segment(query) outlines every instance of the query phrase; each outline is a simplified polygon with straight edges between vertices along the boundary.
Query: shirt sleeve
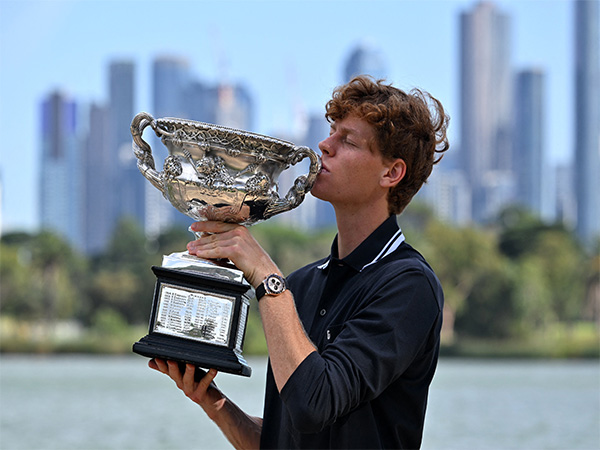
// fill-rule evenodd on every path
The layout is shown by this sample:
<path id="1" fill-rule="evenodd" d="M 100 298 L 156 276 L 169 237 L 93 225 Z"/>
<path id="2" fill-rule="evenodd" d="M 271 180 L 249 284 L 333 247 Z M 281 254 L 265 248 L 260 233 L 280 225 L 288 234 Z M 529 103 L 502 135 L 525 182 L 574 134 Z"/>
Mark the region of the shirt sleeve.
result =
<path id="1" fill-rule="evenodd" d="M 423 271 L 414 269 L 403 273 L 379 286 L 373 286 L 364 305 L 340 326 L 339 334 L 320 352 L 313 352 L 300 364 L 281 391 L 281 398 L 291 418 L 294 428 L 301 432 L 310 433 L 318 432 L 363 403 L 374 399 L 404 374 L 421 352 L 427 351 L 427 342 L 431 342 L 429 335 L 434 332 L 436 322 L 440 319 L 441 313 L 436 291 Z M 420 375 L 410 373 L 411 377 Z"/>

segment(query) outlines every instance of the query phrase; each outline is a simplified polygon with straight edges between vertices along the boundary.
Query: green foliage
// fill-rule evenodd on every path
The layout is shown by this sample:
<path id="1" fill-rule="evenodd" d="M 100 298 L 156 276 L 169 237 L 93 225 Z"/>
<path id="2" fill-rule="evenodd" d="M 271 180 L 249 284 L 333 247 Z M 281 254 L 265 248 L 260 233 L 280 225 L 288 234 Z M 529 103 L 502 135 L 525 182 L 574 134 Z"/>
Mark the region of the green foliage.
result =
<path id="1" fill-rule="evenodd" d="M 523 305 L 522 311 L 529 311 L 529 316 L 537 309 L 535 321 L 538 325 L 547 325 L 553 321 L 572 321 L 580 318 L 585 300 L 584 292 L 586 271 L 591 262 L 573 236 L 560 224 L 544 224 L 537 218 L 518 208 L 509 208 L 500 215 L 501 228 L 499 247 L 502 252 L 511 259 L 515 266 L 531 275 L 531 279 L 525 279 L 521 274 L 519 286 L 527 292 L 520 293 L 522 302 L 534 303 L 534 305 Z M 539 296 L 529 295 L 536 292 L 544 296 L 543 301 Z"/>
<path id="2" fill-rule="evenodd" d="M 331 248 L 331 244 L 336 232 L 335 230 L 326 230 L 316 233 L 307 233 L 302 231 L 268 223 L 252 226 L 252 233 L 257 240 L 269 254 L 274 261 L 286 275 L 299 268 L 311 262 L 325 257 L 329 255 Z"/>
<path id="3" fill-rule="evenodd" d="M 470 227 L 458 227 L 438 221 L 422 207 L 406 210 L 399 219 L 408 238 L 425 256 L 442 282 L 445 298 L 443 339 L 448 343 L 453 342 L 456 334 L 464 338 L 525 338 L 538 334 L 560 322 L 570 322 L 585 318 L 598 320 L 597 294 L 593 294 L 598 276 L 591 266 L 598 256 L 587 257 L 571 233 L 559 224 L 546 224 L 525 210 L 517 207 L 508 208 L 501 213 L 494 229 L 485 229 Z"/>
<path id="4" fill-rule="evenodd" d="M 510 208 L 502 213 L 493 228 L 460 227 L 440 222 L 427 207 L 416 203 L 409 206 L 399 220 L 408 242 L 422 252 L 442 282 L 445 294 L 443 341 L 447 354 L 465 352 L 478 355 L 500 339 L 506 344 L 497 347 L 496 354 L 529 354 L 537 351 L 541 354 L 595 356 L 598 351 L 600 260 L 598 249 L 590 254 L 579 245 L 572 233 L 559 224 L 546 224 L 522 209 Z M 45 231 L 37 234 L 14 233 L 3 236 L 0 242 L 0 313 L 3 323 L 10 323 L 10 340 L 3 334 L 2 350 L 61 349 L 129 352 L 133 341 L 145 334 L 151 308 L 155 278 L 150 266 L 160 264 L 162 255 L 182 251 L 193 236 L 182 227 L 175 227 L 150 242 L 134 221 L 124 220 L 117 228 L 110 243 L 104 252 L 87 259 L 77 253 L 61 238 Z M 268 222 L 251 227 L 253 234 L 285 274 L 328 255 L 336 230 L 309 233 Z M 27 341 L 25 331 L 60 322 L 79 323 L 89 328 L 86 335 L 70 343 L 49 340 Z M 249 316 L 245 342 L 245 354 L 265 354 L 266 346 L 258 309 L 253 302 Z"/>
<path id="5" fill-rule="evenodd" d="M 81 290 L 83 277 L 86 272 L 86 261 L 69 247 L 67 242 L 58 236 L 47 231 L 43 231 L 37 235 L 32 236 L 21 234 L 16 238 L 10 235 L 3 239 L 0 255 L 0 275 L 3 281 L 0 286 L 0 313 L 52 322 L 77 316 L 80 310 L 79 294 Z"/>
<path id="6" fill-rule="evenodd" d="M 87 294 L 92 306 L 88 312 L 87 323 L 103 307 L 111 308 L 132 324 L 147 323 L 152 302 L 155 278 L 151 270 L 152 264 L 159 264 L 161 259 L 160 255 L 148 251 L 152 246 L 146 238 L 141 228 L 134 221 L 124 220 L 118 225 L 105 253 L 97 257 L 92 263 L 92 267 L 87 284 Z"/>
<path id="7" fill-rule="evenodd" d="M 92 329 L 101 336 L 115 336 L 127 334 L 128 330 L 128 323 L 122 315 L 114 309 L 103 307 L 97 311 L 93 319 Z"/>
<path id="8" fill-rule="evenodd" d="M 186 246 L 188 242 L 194 239 L 194 235 L 192 233 L 181 227 L 173 227 L 166 231 L 159 236 L 156 241 L 156 249 L 155 253 L 161 255 L 170 254 L 176 252 L 181 252 L 186 250 Z"/>

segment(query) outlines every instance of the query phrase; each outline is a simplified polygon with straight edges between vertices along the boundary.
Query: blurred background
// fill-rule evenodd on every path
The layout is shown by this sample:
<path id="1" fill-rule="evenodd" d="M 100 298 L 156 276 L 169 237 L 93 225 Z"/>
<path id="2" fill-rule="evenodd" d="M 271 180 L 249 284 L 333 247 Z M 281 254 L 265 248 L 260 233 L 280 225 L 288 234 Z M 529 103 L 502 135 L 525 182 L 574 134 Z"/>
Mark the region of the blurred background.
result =
<path id="1" fill-rule="evenodd" d="M 112 433 L 113 440 L 98 437 L 119 426 L 112 412 L 125 395 L 140 396 L 129 416 L 141 417 L 153 408 L 141 400 L 159 390 L 168 399 L 177 392 L 145 368 L 145 362 L 130 355 L 131 344 L 146 333 L 155 279 L 149 266 L 160 263 L 163 254 L 183 250 L 192 236 L 186 231 L 191 219 L 176 211 L 137 170 L 129 126 L 135 114 L 144 110 L 156 117 L 179 117 L 219 124 L 278 137 L 318 150 L 318 142 L 329 134 L 323 108 L 334 88 L 360 73 L 384 79 L 402 89 L 423 88 L 441 101 L 450 116 L 450 149 L 399 221 L 409 241 L 425 255 L 442 281 L 446 295 L 442 358 L 434 386 L 425 442 L 429 448 L 600 448 L 600 255 L 600 7 L 596 0 L 458 0 L 192 1 L 0 0 L 0 296 L 0 373 L 2 410 L 0 436 L 1 448 L 179 448 L 188 444 L 174 424 L 152 429 L 161 436 L 140 441 L 139 433 Z M 253 232 L 285 272 L 328 254 L 336 223 L 330 206 L 308 195 L 300 208 L 253 227 Z M 82 390 L 100 384 L 96 397 L 109 402 L 95 414 L 106 418 L 101 426 L 90 416 L 87 433 L 70 435 L 65 424 L 91 407 Z M 264 367 L 265 346 L 258 313 L 250 314 L 244 353 Z M 251 389 L 234 377 L 230 388 L 258 393 L 247 404 L 261 406 L 262 377 L 253 375 Z M 23 418 L 32 415 L 47 424 L 46 435 L 34 442 Z M 167 149 L 146 133 L 159 169 Z M 281 191 L 306 168 L 301 164 L 284 172 Z M 32 401 L 48 394 L 44 379 L 54 388 L 56 398 L 47 398 L 47 412 Z M 201 448 L 224 446 L 217 429 L 208 427 L 216 441 Z M 48 423 L 59 403 L 67 409 L 64 417 Z M 127 385 L 119 373 L 148 382 Z M 497 395 L 499 409 L 483 407 Z M 44 378 L 29 379 L 31 366 Z M 31 383 L 39 383 L 35 397 L 29 389 Z"/>

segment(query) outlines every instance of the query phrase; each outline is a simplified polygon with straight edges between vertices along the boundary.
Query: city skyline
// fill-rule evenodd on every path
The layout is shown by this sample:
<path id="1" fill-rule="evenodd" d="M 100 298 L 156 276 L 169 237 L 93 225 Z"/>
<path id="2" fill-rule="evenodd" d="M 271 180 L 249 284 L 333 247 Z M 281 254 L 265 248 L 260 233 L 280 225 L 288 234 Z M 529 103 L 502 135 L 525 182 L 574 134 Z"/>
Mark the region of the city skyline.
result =
<path id="1" fill-rule="evenodd" d="M 219 57 L 201 58 L 212 50 L 190 54 L 188 44 L 172 54 L 187 58 L 198 77 L 210 83 L 226 80 L 247 84 L 257 104 L 257 124 L 254 131 L 270 134 L 293 131 L 294 119 L 299 110 L 309 114 L 322 107 L 332 89 L 342 81 L 344 61 L 357 43 L 370 36 L 374 45 L 380 48 L 390 70 L 389 81 L 402 88 L 421 87 L 441 99 L 452 115 L 451 139 L 456 146 L 459 125 L 458 96 L 457 39 L 458 15 L 478 2 L 465 0 L 440 2 L 374 2 L 369 4 L 381 8 L 395 8 L 415 17 L 428 18 L 440 34 L 437 38 L 415 39 L 421 45 L 407 44 L 406 39 L 411 35 L 398 32 L 387 39 L 376 24 L 362 32 L 347 33 L 340 24 L 341 39 L 337 39 L 322 26 L 316 30 L 329 17 L 335 17 L 334 23 L 345 18 L 358 21 L 361 2 L 350 2 L 357 8 L 352 14 L 343 10 L 339 16 L 332 15 L 344 3 L 338 2 L 325 2 L 324 7 L 316 8 L 316 3 L 308 2 L 308 8 L 294 1 L 285 4 L 299 12 L 312 9 L 322 14 L 308 30 L 319 31 L 325 51 L 306 44 L 290 45 L 289 55 L 269 58 L 257 46 L 252 67 L 256 74 L 253 78 L 238 67 L 239 62 L 252 60 L 253 55 L 242 55 L 232 51 L 232 42 L 240 44 L 250 27 L 244 28 L 234 37 L 221 35 L 221 45 L 217 26 L 213 24 L 214 53 L 221 53 Z M 14 97 L 7 92 L 8 81 L 20 74 L 24 83 L 34 75 L 16 70 L 30 65 L 21 55 L 19 64 L 8 66 L 11 56 L 7 50 L 0 50 L 2 97 L 2 123 L 12 130 L 14 123 L 35 120 L 28 130 L 6 137 L 0 149 L 2 155 L 0 168 L 3 186 L 3 231 L 36 227 L 35 209 L 29 204 L 38 202 L 23 188 L 15 189 L 15 174 L 20 184 L 38 184 L 40 147 L 38 127 L 37 106 L 43 97 L 56 87 L 68 89 L 77 100 L 84 103 L 105 102 L 108 94 L 106 67 L 111 59 L 127 58 L 135 62 L 139 82 L 137 109 L 152 112 L 149 90 L 150 60 L 167 52 L 151 45 L 159 38 L 149 37 L 148 49 L 140 53 L 125 50 L 132 45 L 128 40 L 122 53 L 106 50 L 99 52 L 106 56 L 93 62 L 88 83 L 82 88 L 80 78 L 87 78 L 86 65 L 81 68 L 78 76 L 64 78 L 64 86 L 57 86 L 51 80 L 54 68 L 48 66 L 47 82 L 32 83 L 32 92 L 22 97 L 24 101 L 36 93 L 34 105 L 9 102 Z M 548 74 L 549 129 L 558 127 L 557 123 L 563 123 L 561 136 L 547 139 L 551 141 L 549 158 L 553 162 L 569 160 L 572 153 L 572 62 L 571 9 L 561 2 L 531 2 L 530 8 L 539 12 L 545 9 L 544 17 L 554 17 L 540 33 L 539 23 L 534 24 L 537 34 L 525 46 L 559 37 L 560 43 L 553 46 L 553 53 L 564 67 L 561 76 L 550 59 L 546 60 L 545 47 L 536 52 L 520 50 L 514 52 L 515 67 L 541 66 Z M 515 21 L 512 39 L 520 49 L 523 45 L 523 6 L 517 2 L 497 1 L 498 7 Z M 252 2 L 256 22 L 266 21 L 259 13 L 271 9 L 270 20 L 283 10 L 274 2 Z M 34 7 L 34 2 L 9 2 L 0 3 L 3 26 L 7 20 L 7 8 L 23 15 L 23 7 Z M 47 2 L 58 5 L 76 15 L 78 9 L 72 2 Z M 16 25 L 2 27 L 2 40 L 21 23 L 16 19 Z M 282 25 L 276 22 L 267 37 L 275 38 Z M 235 2 L 223 2 L 224 7 L 244 9 L 245 5 Z M 430 61 L 417 63 L 419 52 L 431 55 Z M 198 66 L 213 58 L 212 68 L 199 70 Z M 433 5 L 439 14 L 432 18 L 425 14 Z M 200 2 L 206 9 L 219 8 L 211 3 Z M 324 59 L 323 52 L 327 53 L 328 66 L 317 64 Z M 85 2 L 93 9 L 100 7 L 98 2 Z M 312 58 L 304 53 L 313 49 L 318 55 Z M 314 61 L 314 67 L 305 68 L 304 61 Z M 132 20 L 131 41 L 135 36 L 135 24 Z M 260 88 L 265 78 L 271 89 Z M 129 1 L 124 3 L 130 7 L 141 3 Z M 16 156 L 11 148 L 24 149 Z M 195 4 L 174 2 L 192 8 Z M 147 10 L 157 5 L 150 1 Z M 18 170 L 22 164 L 28 172 Z M 163 14 L 170 18 L 172 10 Z M 409 30 L 417 36 L 413 25 Z M 21 53 L 27 54 L 27 44 Z M 215 59 L 230 61 L 216 63 Z M 284 44 L 291 44 L 286 36 Z M 61 55 L 60 46 L 55 55 Z M 562 115 L 555 113 L 563 108 Z M 29 50 L 36 45 L 29 43 Z M 28 109 L 26 114 L 17 113 Z M 202 33 L 208 34 L 205 26 Z M 30 21 L 36 25 L 35 17 Z M 258 70 L 256 64 L 265 70 Z"/>

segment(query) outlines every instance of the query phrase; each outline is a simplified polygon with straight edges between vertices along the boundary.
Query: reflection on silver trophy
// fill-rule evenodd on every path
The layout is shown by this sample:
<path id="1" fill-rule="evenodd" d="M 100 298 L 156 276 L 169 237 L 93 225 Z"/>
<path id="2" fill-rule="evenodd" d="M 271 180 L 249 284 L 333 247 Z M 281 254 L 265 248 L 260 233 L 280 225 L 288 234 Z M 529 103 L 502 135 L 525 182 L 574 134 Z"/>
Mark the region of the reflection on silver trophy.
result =
<path id="1" fill-rule="evenodd" d="M 141 172 L 177 210 L 196 220 L 212 220 L 250 225 L 297 207 L 312 187 L 321 166 L 319 156 L 308 147 L 296 146 L 289 142 L 245 131 L 199 122 L 172 118 L 156 119 L 146 113 L 139 113 L 132 121 L 133 150 Z M 133 351 L 148 357 L 168 359 L 246 376 L 250 376 L 251 370 L 241 355 L 249 305 L 249 286 L 240 270 L 231 264 L 202 260 L 184 252 L 164 256 L 162 266 L 152 268 L 157 278 L 151 315 L 149 334 L 134 344 Z M 286 169 L 305 158 L 311 159 L 308 174 L 297 178 L 284 197 L 280 197 L 278 190 L 278 177 Z M 142 137 L 143 132 L 149 125 L 170 152 L 164 162 L 162 172 L 157 172 L 151 147 Z"/>

